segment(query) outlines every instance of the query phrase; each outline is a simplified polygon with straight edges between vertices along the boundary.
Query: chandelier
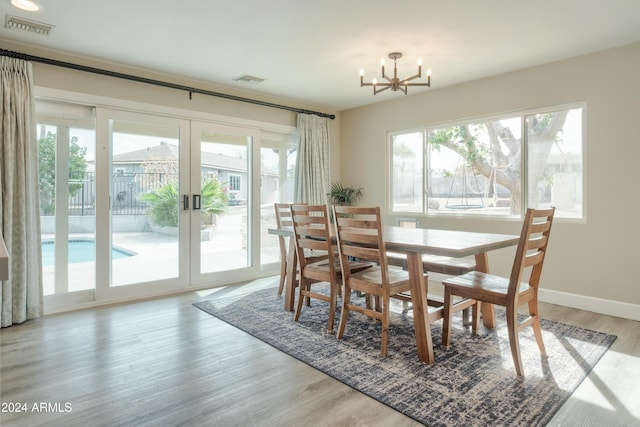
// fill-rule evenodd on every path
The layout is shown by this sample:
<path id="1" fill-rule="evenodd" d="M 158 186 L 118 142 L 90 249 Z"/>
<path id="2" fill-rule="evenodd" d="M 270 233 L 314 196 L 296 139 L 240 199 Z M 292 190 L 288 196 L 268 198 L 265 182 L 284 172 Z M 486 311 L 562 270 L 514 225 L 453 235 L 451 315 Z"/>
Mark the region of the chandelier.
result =
<path id="1" fill-rule="evenodd" d="M 394 61 L 394 66 L 393 77 L 390 77 L 385 74 L 385 64 L 384 59 L 381 60 L 382 78 L 387 81 L 380 83 L 374 78 L 371 83 L 364 82 L 364 70 L 360 69 L 360 81 L 361 87 L 366 86 L 372 86 L 374 95 L 385 90 L 390 89 L 393 91 L 402 91 L 406 96 L 408 86 L 426 86 L 430 87 L 431 70 L 427 69 L 427 81 L 423 83 L 410 83 L 410 81 L 422 77 L 422 64 L 421 60 L 418 60 L 418 74 L 400 80 L 397 75 L 397 59 L 402 58 L 402 53 L 398 52 L 392 52 L 387 56 Z"/>

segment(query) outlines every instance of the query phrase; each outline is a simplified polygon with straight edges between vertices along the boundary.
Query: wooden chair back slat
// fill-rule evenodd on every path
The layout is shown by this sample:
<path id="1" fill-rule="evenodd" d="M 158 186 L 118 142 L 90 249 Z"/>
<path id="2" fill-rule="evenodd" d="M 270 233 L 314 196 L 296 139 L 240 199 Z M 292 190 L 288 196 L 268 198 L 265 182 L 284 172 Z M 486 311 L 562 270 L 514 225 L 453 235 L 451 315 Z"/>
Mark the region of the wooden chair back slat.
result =
<path id="1" fill-rule="evenodd" d="M 513 268 L 510 277 L 509 289 L 508 293 L 512 299 L 519 293 L 519 289 L 525 269 L 532 268 L 529 280 L 529 286 L 537 288 L 539 282 L 540 274 L 545 258 L 549 237 L 554 215 L 555 209 L 535 209 L 529 208 L 526 213 L 514 262 Z"/>
<path id="2" fill-rule="evenodd" d="M 333 259 L 334 253 L 332 245 L 327 205 L 292 204 L 290 208 L 294 232 L 294 236 L 298 258 L 301 271 L 305 268 L 310 257 L 318 256 L 305 248 L 324 252 L 328 255 L 329 259 Z M 333 263 L 330 263 L 331 274 L 335 274 Z"/>

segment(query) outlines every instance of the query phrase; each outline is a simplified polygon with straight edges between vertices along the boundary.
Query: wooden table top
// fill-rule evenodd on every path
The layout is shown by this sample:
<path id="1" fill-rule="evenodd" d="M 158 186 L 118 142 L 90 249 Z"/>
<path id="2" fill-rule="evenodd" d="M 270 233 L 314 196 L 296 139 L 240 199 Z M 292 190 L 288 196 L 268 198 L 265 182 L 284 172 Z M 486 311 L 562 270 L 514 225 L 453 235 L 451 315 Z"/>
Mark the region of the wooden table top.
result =
<path id="1" fill-rule="evenodd" d="M 406 228 L 395 226 L 385 226 L 383 232 L 384 239 L 387 246 L 387 250 L 397 252 L 414 252 L 453 257 L 464 257 L 494 250 L 511 246 L 518 245 L 519 236 L 514 235 L 479 232 L 416 228 Z M 292 236 L 292 228 L 287 226 L 282 228 L 270 228 L 268 233 L 285 236 Z"/>

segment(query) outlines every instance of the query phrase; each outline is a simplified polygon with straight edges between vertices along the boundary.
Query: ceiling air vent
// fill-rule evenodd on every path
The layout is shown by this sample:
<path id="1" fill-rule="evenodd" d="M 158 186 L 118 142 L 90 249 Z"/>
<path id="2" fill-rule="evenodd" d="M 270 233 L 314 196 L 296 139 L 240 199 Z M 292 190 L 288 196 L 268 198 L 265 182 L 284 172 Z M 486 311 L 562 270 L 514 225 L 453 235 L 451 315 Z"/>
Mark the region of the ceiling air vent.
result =
<path id="1" fill-rule="evenodd" d="M 54 27 L 50 25 L 13 16 L 7 14 L 5 22 L 5 28 L 21 30 L 31 32 L 42 35 L 49 35 L 50 32 Z"/>
<path id="2" fill-rule="evenodd" d="M 265 79 L 249 75 L 244 75 L 233 79 L 234 81 L 241 82 L 256 84 L 258 84 L 264 81 Z"/>

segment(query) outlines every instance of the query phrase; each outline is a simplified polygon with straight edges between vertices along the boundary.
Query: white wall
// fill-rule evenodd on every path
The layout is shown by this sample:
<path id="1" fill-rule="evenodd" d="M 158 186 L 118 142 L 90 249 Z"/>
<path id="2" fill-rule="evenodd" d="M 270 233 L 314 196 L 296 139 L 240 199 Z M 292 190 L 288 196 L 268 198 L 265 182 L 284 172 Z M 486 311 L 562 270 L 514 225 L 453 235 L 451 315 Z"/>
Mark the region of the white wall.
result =
<path id="1" fill-rule="evenodd" d="M 636 262 L 640 263 L 640 144 L 640 42 L 623 47 L 449 87 L 438 89 L 438 80 L 434 78 L 432 88 L 427 93 L 405 96 L 399 93 L 393 100 L 343 112 L 341 126 L 343 163 L 340 176 L 345 183 L 365 187 L 363 204 L 386 206 L 386 168 L 385 135 L 387 131 L 410 128 L 453 120 L 586 100 L 586 223 L 572 223 L 559 219 L 555 221 L 541 285 L 541 298 L 548 301 L 640 320 L 640 283 L 637 277 Z M 421 225 L 454 229 L 518 233 L 521 223 L 504 220 L 421 218 Z M 494 273 L 508 274 L 514 251 L 505 249 L 489 255 Z M 395 220 L 387 214 L 385 219 L 392 224 Z M 367 162 L 359 161 L 365 152 Z"/>

